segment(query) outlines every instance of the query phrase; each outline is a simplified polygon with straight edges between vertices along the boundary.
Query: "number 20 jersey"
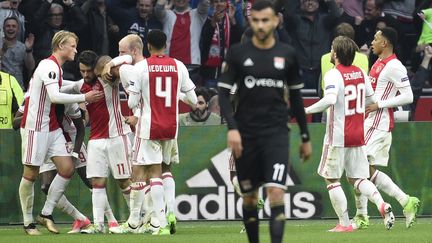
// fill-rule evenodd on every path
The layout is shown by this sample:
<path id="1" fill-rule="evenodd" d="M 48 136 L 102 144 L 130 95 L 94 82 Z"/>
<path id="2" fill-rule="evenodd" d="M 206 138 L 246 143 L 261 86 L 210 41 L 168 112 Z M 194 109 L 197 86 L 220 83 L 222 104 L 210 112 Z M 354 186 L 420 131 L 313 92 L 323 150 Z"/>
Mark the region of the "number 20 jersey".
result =
<path id="1" fill-rule="evenodd" d="M 178 97 L 180 92 L 188 92 L 196 87 L 189 78 L 189 74 L 187 69 L 183 63 L 173 58 L 162 55 L 154 55 L 134 65 L 134 70 L 136 74 L 129 82 L 129 92 L 141 93 L 142 98 L 141 103 L 141 116 L 137 128 L 137 136 L 142 139 L 161 140 L 177 139 L 178 125 Z"/>
<path id="2" fill-rule="evenodd" d="M 335 104 L 329 107 L 327 111 L 327 117 L 326 134 L 324 139 L 324 143 L 330 145 L 338 147 L 353 147 L 362 146 L 366 143 L 364 141 L 365 97 L 373 96 L 373 90 L 366 73 L 361 69 L 355 66 L 348 66 L 338 65 L 337 67 L 327 72 L 324 77 L 324 95 L 332 94 L 336 95 L 337 99 Z"/>

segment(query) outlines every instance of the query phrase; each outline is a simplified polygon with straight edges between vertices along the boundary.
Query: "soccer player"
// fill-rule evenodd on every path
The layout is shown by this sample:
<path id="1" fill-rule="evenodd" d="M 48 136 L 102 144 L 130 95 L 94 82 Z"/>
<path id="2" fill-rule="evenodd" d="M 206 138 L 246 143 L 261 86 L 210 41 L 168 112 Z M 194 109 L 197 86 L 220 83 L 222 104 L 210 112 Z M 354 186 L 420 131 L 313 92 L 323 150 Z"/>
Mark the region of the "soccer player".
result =
<path id="1" fill-rule="evenodd" d="M 40 233 L 33 222 L 33 215 L 32 217 L 34 194 L 34 182 L 37 177 L 40 167 L 46 159 L 51 158 L 57 168 L 58 173 L 55 177 L 49 189 L 46 201 L 41 213 L 37 218 L 38 223 L 43 224 L 51 233 L 59 233 L 55 225 L 51 215 L 54 207 L 58 202 L 70 180 L 74 170 L 74 166 L 71 157 L 66 148 L 66 142 L 55 116 L 55 107 L 54 103 L 74 103 L 87 101 L 89 103 L 97 101 L 103 97 L 103 93 L 93 90 L 83 94 L 76 95 L 64 94 L 59 92 L 62 82 L 62 71 L 61 67 L 65 61 L 70 61 L 74 60 L 78 38 L 74 33 L 66 31 L 59 31 L 53 36 L 52 43 L 53 54 L 48 58 L 40 62 L 34 73 L 29 86 L 29 95 L 25 100 L 25 105 L 23 118 L 21 124 L 22 152 L 22 162 L 24 167 L 23 174 L 19 188 L 19 192 L 24 221 L 24 229 L 27 234 L 32 235 L 39 235 Z"/>
<path id="2" fill-rule="evenodd" d="M 110 172 L 116 180 L 128 205 L 129 205 L 130 183 L 130 179 L 131 167 L 129 159 L 131 149 L 131 145 L 128 136 L 131 131 L 130 127 L 126 123 L 121 113 L 119 93 L 119 88 L 118 84 L 113 84 L 106 80 L 101 80 L 100 75 L 103 68 L 111 59 L 109 56 L 100 56 L 94 70 L 98 78 L 93 80 L 83 80 L 77 81 L 73 88 L 76 93 L 83 93 L 89 90 L 98 90 L 103 91 L 104 95 L 103 99 L 97 102 L 87 105 L 90 119 L 90 136 L 88 144 L 88 153 L 87 176 L 92 182 L 92 199 L 94 224 L 87 228 L 81 231 L 81 233 L 96 234 L 105 232 L 104 219 L 104 212 L 108 202 L 106 191 L 106 186 L 107 178 Z"/>
<path id="3" fill-rule="evenodd" d="M 372 97 L 373 90 L 367 76 L 366 72 L 352 64 L 356 52 L 358 48 L 353 40 L 344 36 L 339 36 L 332 41 L 331 60 L 336 66 L 324 75 L 324 97 L 313 105 L 305 109 L 307 114 L 327 111 L 326 133 L 324 138 L 323 151 L 317 173 L 324 178 L 333 207 L 339 219 L 339 223 L 329 232 L 353 232 L 353 226 L 349 220 L 346 198 L 339 181 L 344 171 L 349 181 L 356 189 L 370 200 L 375 203 L 383 218 L 386 229 L 391 229 L 395 221 L 390 204 L 385 203 L 373 183 L 368 180 L 369 175 L 368 164 L 366 155 L 363 129 L 365 116 L 365 103 L 374 101 Z"/>
<path id="4" fill-rule="evenodd" d="M 61 105 L 56 105 L 56 117 L 65 136 L 67 149 L 71 154 L 73 158 L 75 168 L 86 186 L 91 186 L 86 176 L 85 169 L 87 158 L 87 152 L 83 143 L 85 131 L 84 125 L 78 104 L 74 103 L 72 104 Z M 83 228 L 89 225 L 90 223 L 89 219 L 76 209 L 67 199 L 63 194 L 55 206 L 75 219 L 72 228 L 73 229 L 67 233 L 78 233 Z M 57 173 L 56 167 L 51 160 L 47 160 L 40 168 L 39 173 L 41 177 L 41 189 L 44 194 L 47 194 L 51 183 Z M 21 106 L 14 118 L 13 123 L 13 127 L 16 131 L 19 128 L 24 110 L 24 106 Z"/>
<path id="5" fill-rule="evenodd" d="M 194 91 L 195 85 L 190 81 L 187 69 L 182 62 L 164 55 L 166 44 L 166 36 L 162 31 L 154 30 L 148 34 L 148 46 L 151 56 L 135 66 L 137 74 L 136 78 L 129 81 L 129 94 L 128 105 L 132 110 L 140 104 L 141 108 L 141 115 L 137 127 L 133 161 L 134 165 L 133 188 L 143 188 L 146 184 L 142 175 L 148 173 L 150 180 L 150 194 L 154 211 L 160 223 L 160 228 L 154 235 L 171 235 L 171 225 L 168 224 L 165 212 L 164 188 L 162 178 L 163 164 L 168 167 L 172 163 L 178 163 L 178 153 L 176 141 L 178 128 L 178 107 L 179 93 L 184 92 L 189 103 L 197 103 L 197 98 Z M 141 205 L 137 204 L 136 208 L 132 208 L 128 221 L 112 233 L 123 233 L 132 232 L 140 226 L 140 213 Z M 131 196 L 133 201 L 143 202 L 144 190 L 134 190 Z"/>
<path id="6" fill-rule="evenodd" d="M 413 101 L 413 95 L 406 69 L 398 59 L 394 53 L 394 48 L 397 44 L 397 33 L 392 27 L 386 27 L 376 33 L 372 42 L 372 50 L 379 58 L 372 67 L 369 75 L 377 102 L 366 107 L 366 113 L 370 113 L 365 122 L 365 137 L 367 156 L 369 161 L 371 180 L 376 186 L 380 190 L 397 200 L 403 208 L 403 212 L 406 218 L 406 227 L 409 228 L 414 224 L 420 203 L 418 197 L 411 197 L 405 193 L 394 183 L 390 177 L 383 172 L 377 169 L 377 166 L 388 166 L 389 154 L 392 138 L 391 132 L 394 126 L 393 112 L 392 108 L 404 105 L 409 104 Z M 357 213 L 355 219 L 356 223 L 361 227 L 368 227 L 367 202 L 364 197 L 356 195 Z"/>
<path id="7" fill-rule="evenodd" d="M 223 73 L 218 84 L 221 112 L 226 118 L 229 130 L 227 135 L 228 145 L 233 151 L 236 161 L 237 174 L 243 196 L 243 219 L 250 242 L 258 242 L 259 237 L 258 230 L 259 223 L 257 207 L 258 197 L 258 188 L 264 184 L 271 208 L 270 225 L 270 231 L 272 242 L 282 242 L 285 220 L 285 204 L 284 200 L 288 163 L 288 116 L 287 103 L 284 98 L 285 86 L 289 91 L 291 109 L 297 120 L 300 127 L 302 142 L 300 149 L 300 154 L 303 159 L 307 160 L 310 156 L 312 150 L 309 137 L 300 89 L 303 85 L 299 78 L 298 65 L 294 49 L 290 46 L 277 41 L 274 36 L 274 30 L 278 26 L 279 20 L 271 1 L 264 0 L 255 2 L 251 10 L 250 22 L 253 32 L 251 41 L 241 44 L 234 45 L 228 52 Z M 237 87 L 238 103 L 234 117 L 229 97 L 229 93 L 235 83 Z"/>

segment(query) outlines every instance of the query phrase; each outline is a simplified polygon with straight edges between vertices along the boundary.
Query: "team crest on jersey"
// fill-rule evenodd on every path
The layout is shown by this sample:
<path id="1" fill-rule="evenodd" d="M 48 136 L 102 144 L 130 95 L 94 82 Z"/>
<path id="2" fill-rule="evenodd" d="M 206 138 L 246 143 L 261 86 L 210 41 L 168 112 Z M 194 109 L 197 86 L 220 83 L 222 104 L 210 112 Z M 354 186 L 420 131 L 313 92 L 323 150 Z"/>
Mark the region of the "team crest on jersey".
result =
<path id="1" fill-rule="evenodd" d="M 284 69 L 285 65 L 285 58 L 281 57 L 274 57 L 274 66 L 275 68 L 280 70 Z"/>
<path id="2" fill-rule="evenodd" d="M 384 66 L 383 65 L 379 65 L 376 69 L 376 73 L 380 73 Z"/>
<path id="3" fill-rule="evenodd" d="M 56 73 L 54 71 L 50 71 L 52 72 L 49 72 L 48 77 L 51 79 L 56 79 Z"/>

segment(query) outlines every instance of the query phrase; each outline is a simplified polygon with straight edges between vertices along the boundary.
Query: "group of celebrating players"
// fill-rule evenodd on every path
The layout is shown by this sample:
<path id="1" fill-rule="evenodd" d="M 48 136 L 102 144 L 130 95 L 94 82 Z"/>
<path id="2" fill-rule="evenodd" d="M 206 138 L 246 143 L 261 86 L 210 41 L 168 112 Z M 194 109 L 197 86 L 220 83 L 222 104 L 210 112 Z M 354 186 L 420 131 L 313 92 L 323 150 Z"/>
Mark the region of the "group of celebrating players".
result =
<path id="1" fill-rule="evenodd" d="M 71 233 L 105 233 L 104 216 L 108 219 L 109 232 L 116 234 L 151 232 L 156 235 L 168 235 L 176 232 L 175 201 L 175 185 L 170 165 L 179 162 L 177 140 L 179 99 L 192 106 L 198 101 L 185 64 L 165 55 L 166 36 L 162 31 L 154 30 L 148 34 L 148 47 L 152 57 L 144 58 L 142 40 L 136 35 L 128 35 L 119 42 L 119 56 L 113 59 L 107 56 L 98 57 L 93 51 L 83 51 L 78 58 L 82 80 L 75 82 L 63 80 L 61 66 L 66 61 L 74 60 L 78 38 L 73 32 L 59 31 L 52 40 L 53 55 L 40 62 L 32 78 L 23 108 L 15 120 L 15 127 L 21 127 L 23 175 L 19 189 L 25 232 L 30 235 L 40 235 L 33 218 L 34 181 L 41 172 L 43 189 L 47 196 L 44 206 L 36 221 L 53 233 L 59 233 L 52 217 L 53 208 L 57 206 L 75 219 Z M 279 21 L 271 1 L 258 1 L 251 9 L 250 25 L 254 33 L 251 41 L 233 46 L 228 52 L 223 74 L 219 82 L 221 110 L 228 123 L 228 145 L 232 148 L 237 172 L 236 181 L 243 195 L 243 218 L 249 242 L 258 242 L 257 190 L 264 183 L 271 210 L 270 231 L 272 242 L 282 242 L 284 227 L 284 196 L 288 163 L 288 112 L 285 96 L 288 89 L 291 109 L 300 127 L 302 142 L 299 153 L 306 161 L 312 153 L 306 122 L 306 114 L 327 110 L 327 127 L 318 174 L 325 179 L 331 201 L 340 222 L 330 232 L 348 232 L 368 226 L 367 205 L 368 198 L 376 205 L 384 220 L 385 228 L 391 229 L 395 220 L 391 206 L 384 201 L 377 188 L 396 198 L 404 208 L 407 228 L 413 225 L 420 202 L 417 198 L 408 196 L 385 174 L 374 167 L 387 165 L 393 125 L 391 108 L 412 102 L 412 94 L 405 67 L 399 62 L 393 52 L 396 41 L 395 31 L 388 27 L 378 31 L 372 44 L 374 53 L 380 57 L 368 74 L 351 63 L 358 48 L 350 38 L 338 37 L 333 41 L 331 55 L 335 68 L 324 75 L 324 97 L 313 105 L 304 109 L 300 91 L 302 84 L 298 75 L 298 66 L 293 48 L 277 41 L 273 33 Z M 68 201 L 63 194 L 76 167 L 83 182 L 92 190 L 93 224 Z M 130 210 L 129 220 L 119 225 L 111 210 L 105 188 L 109 174 L 114 175 Z M 339 181 L 344 171 L 350 183 L 355 187 L 357 212 L 353 222 L 348 219 L 347 201 Z M 120 83 L 128 94 L 128 105 L 134 113 L 130 116 L 123 116 L 120 107 L 119 87 Z M 83 118 L 90 119 L 90 137 L 87 148 L 83 145 L 84 129 Z M 230 91 L 236 85 L 238 102 L 234 116 L 230 100 Z M 135 126 L 135 133 L 131 131 L 130 125 Z M 83 117 L 80 107 L 85 111 Z"/>

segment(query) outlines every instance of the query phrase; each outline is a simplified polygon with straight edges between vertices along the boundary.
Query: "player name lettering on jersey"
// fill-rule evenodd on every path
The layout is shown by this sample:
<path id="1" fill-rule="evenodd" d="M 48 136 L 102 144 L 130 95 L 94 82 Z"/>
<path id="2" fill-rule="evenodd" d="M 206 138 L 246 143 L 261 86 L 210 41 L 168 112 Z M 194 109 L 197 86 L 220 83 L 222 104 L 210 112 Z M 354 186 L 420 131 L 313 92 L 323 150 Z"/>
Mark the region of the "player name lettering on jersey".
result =
<path id="1" fill-rule="evenodd" d="M 177 72 L 176 67 L 177 66 L 171 65 L 149 65 L 149 72 Z"/>
<path id="2" fill-rule="evenodd" d="M 361 71 L 357 72 L 355 72 L 345 73 L 343 75 L 345 80 L 353 80 L 358 79 L 363 77 Z"/>
<path id="3" fill-rule="evenodd" d="M 255 77 L 251 76 L 246 76 L 244 80 L 246 88 L 252 89 L 254 86 L 269 87 L 283 88 L 284 83 L 283 80 L 278 80 L 266 78 L 262 78 L 256 79 Z"/>

